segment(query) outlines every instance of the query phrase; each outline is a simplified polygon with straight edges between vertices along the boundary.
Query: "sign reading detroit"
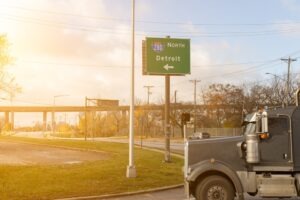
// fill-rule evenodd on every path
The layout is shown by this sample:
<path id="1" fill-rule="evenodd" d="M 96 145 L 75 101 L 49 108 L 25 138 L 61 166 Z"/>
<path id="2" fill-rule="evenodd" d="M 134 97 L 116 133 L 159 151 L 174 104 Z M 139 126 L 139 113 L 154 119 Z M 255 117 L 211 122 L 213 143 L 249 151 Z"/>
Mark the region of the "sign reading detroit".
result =
<path id="1" fill-rule="evenodd" d="M 188 39 L 159 38 L 147 38 L 143 43 L 143 75 L 181 75 L 190 74 L 190 40 Z"/>

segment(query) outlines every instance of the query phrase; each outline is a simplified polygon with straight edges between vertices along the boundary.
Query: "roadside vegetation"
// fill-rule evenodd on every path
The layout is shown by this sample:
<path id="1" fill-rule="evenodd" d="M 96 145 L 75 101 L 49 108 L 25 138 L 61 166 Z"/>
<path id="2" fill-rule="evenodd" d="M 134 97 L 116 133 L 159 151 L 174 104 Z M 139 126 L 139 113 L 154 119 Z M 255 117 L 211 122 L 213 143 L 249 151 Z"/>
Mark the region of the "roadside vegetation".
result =
<path id="1" fill-rule="evenodd" d="M 286 90 L 286 83 L 283 78 L 287 75 L 283 74 L 267 80 L 269 82 L 254 82 L 250 84 L 242 84 L 244 85 L 215 83 L 203 87 L 198 97 L 198 106 L 195 110 L 192 102 L 184 102 L 177 98 L 176 103 L 171 105 L 172 108 L 170 114 L 171 134 L 172 138 L 183 138 L 183 125 L 181 122 L 181 117 L 182 113 L 191 113 L 191 123 L 187 126 L 188 130 L 193 130 L 195 124 L 198 130 L 207 131 L 206 128 L 227 129 L 232 133 L 225 136 L 236 135 L 239 131 L 233 130 L 241 127 L 242 120 L 248 112 L 250 113 L 257 109 L 265 106 L 274 107 L 282 106 L 283 102 L 293 105 L 295 104 L 294 92 L 299 88 L 300 82 L 295 75 L 291 76 L 290 89 L 288 94 Z M 119 110 L 113 111 L 93 112 L 79 113 L 79 119 L 78 124 L 69 124 L 65 121 L 56 122 L 56 133 L 51 135 L 57 137 L 120 137 L 128 135 L 128 115 Z M 135 130 L 137 137 L 152 138 L 160 138 L 164 137 L 163 118 L 161 110 L 135 110 Z M 41 120 L 33 126 L 15 128 L 15 131 L 45 131 L 52 132 L 52 127 L 48 124 L 46 130 L 44 130 Z M 163 106 L 164 101 L 149 103 L 149 106 Z M 0 118 L 0 129 L 3 131 L 8 130 L 4 127 L 5 121 Z M 137 101 L 136 105 L 148 105 L 145 102 Z M 226 131 L 223 130 L 214 135 L 222 134 Z M 194 119 L 195 112 L 197 116 L 195 122 Z"/>
<path id="2" fill-rule="evenodd" d="M 172 157 L 172 163 L 163 163 L 163 154 L 138 148 L 135 149 L 135 163 L 137 170 L 138 178 L 127 179 L 125 175 L 128 162 L 128 144 L 121 144 L 104 142 L 84 141 L 49 140 L 26 138 L 1 137 L 0 141 L 23 142 L 31 143 L 41 145 L 47 145 L 60 147 L 75 148 L 86 150 L 94 150 L 108 152 L 110 159 L 91 162 L 87 162 L 80 164 L 58 165 L 29 165 L 25 166 L 9 165 L 0 165 L 0 199 L 6 200 L 20 199 L 24 200 L 28 199 L 53 199 L 71 197 L 101 195 L 137 191 L 147 189 L 178 184 L 183 182 L 182 168 L 183 164 L 183 160 L 176 157 Z"/>

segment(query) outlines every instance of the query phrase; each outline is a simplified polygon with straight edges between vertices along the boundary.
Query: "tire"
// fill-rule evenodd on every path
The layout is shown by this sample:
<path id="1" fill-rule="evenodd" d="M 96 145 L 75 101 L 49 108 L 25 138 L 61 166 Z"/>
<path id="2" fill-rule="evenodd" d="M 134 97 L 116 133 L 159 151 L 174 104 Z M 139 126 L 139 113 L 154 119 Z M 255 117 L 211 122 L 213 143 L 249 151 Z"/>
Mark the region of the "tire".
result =
<path id="1" fill-rule="evenodd" d="M 235 195 L 234 188 L 231 183 L 230 181 L 229 181 L 225 178 L 221 176 L 213 175 L 214 176 L 209 176 L 205 178 L 197 184 L 195 191 L 195 196 L 197 200 L 233 200 Z"/>

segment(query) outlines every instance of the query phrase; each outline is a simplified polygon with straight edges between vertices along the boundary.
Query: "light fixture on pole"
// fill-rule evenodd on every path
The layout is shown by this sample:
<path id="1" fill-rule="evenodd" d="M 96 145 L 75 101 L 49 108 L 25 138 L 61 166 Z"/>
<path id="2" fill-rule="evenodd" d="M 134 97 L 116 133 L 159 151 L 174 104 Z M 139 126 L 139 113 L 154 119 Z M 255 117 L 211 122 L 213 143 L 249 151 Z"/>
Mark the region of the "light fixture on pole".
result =
<path id="1" fill-rule="evenodd" d="M 279 76 L 278 75 L 267 72 L 267 73 L 264 74 L 269 75 L 275 76 L 274 77 L 282 80 L 285 81 L 284 79 Z"/>

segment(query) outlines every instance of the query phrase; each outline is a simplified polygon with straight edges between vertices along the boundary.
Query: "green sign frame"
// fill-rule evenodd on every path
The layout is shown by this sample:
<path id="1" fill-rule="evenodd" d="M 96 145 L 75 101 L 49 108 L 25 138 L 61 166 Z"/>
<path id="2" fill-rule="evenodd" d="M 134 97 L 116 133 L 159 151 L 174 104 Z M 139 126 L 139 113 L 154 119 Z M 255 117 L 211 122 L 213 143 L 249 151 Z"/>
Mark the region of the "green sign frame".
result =
<path id="1" fill-rule="evenodd" d="M 147 37 L 143 42 L 143 75 L 185 75 L 191 73 L 190 68 L 190 39 L 165 38 L 157 38 Z"/>

